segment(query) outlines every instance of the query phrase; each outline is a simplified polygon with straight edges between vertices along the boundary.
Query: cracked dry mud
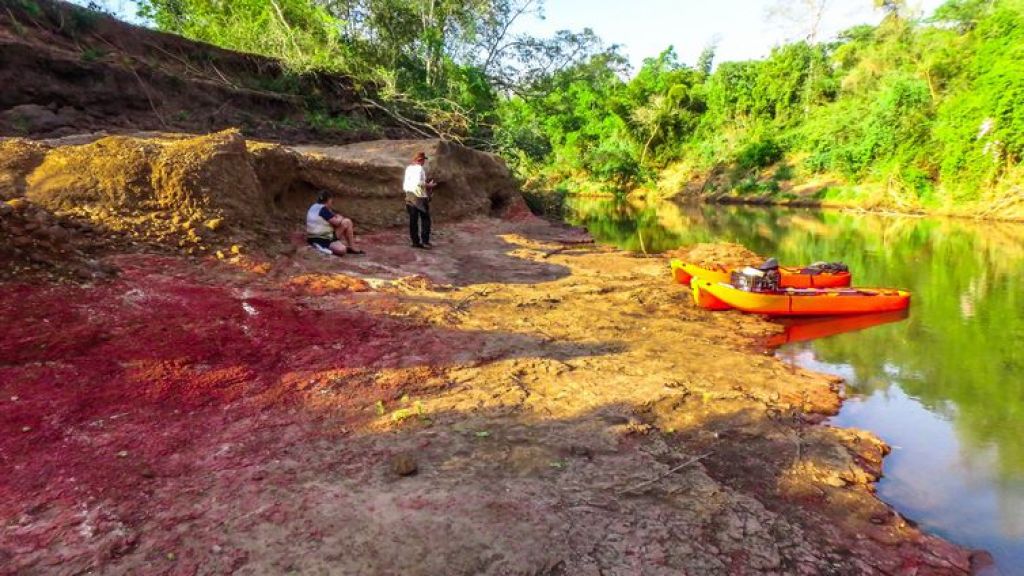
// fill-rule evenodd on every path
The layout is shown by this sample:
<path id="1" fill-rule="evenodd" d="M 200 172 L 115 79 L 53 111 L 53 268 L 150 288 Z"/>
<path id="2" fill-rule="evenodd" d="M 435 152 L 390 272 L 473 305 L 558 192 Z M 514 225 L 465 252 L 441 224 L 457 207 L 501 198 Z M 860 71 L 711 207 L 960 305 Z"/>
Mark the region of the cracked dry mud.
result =
<path id="1" fill-rule="evenodd" d="M 584 243 L 579 232 L 540 222 L 478 219 L 442 227 L 433 252 L 411 251 L 397 230 L 366 237 L 367 258 L 328 259 L 306 250 L 272 260 L 194 261 L 172 256 L 122 255 L 106 259 L 122 271 L 117 279 L 92 285 L 0 284 L 0 458 L 6 472 L 0 482 L 0 572 L 14 574 L 864 574 L 964 574 L 970 572 L 970 552 L 919 531 L 875 498 L 872 489 L 887 448 L 870 434 L 820 425 L 839 406 L 838 381 L 787 366 L 759 350 L 756 342 L 778 328 L 756 317 L 694 309 L 685 288 L 671 284 L 665 257 L 644 258 Z M 743 258 L 741 247 L 722 245 L 689 249 L 691 259 Z"/>

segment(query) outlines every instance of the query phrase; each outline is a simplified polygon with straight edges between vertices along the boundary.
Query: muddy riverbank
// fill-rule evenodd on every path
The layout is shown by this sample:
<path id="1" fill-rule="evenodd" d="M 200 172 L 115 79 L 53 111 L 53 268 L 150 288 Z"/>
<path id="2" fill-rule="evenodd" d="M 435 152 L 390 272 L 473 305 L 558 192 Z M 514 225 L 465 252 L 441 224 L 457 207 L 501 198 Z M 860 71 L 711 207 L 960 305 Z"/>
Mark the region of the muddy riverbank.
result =
<path id="1" fill-rule="evenodd" d="M 838 380 L 795 369 L 759 352 L 753 342 L 778 328 L 755 317 L 694 309 L 684 288 L 669 283 L 666 258 L 643 258 L 591 244 L 578 231 L 523 217 L 511 220 L 480 218 L 442 227 L 434 252 L 410 251 L 397 230 L 367 236 L 368 257 L 331 259 L 301 248 L 291 255 L 198 260 L 140 253 L 107 256 L 104 262 L 121 270 L 116 278 L 84 285 L 0 284 L 0 413 L 5 427 L 0 447 L 7 474 L 0 483 L 0 563 L 6 573 L 203 574 L 231 573 L 582 574 L 965 574 L 971 570 L 972 554 L 921 532 L 876 499 L 871 489 L 887 447 L 867 433 L 818 425 L 839 407 Z M 690 258 L 743 258 L 739 246 L 693 247 Z"/>

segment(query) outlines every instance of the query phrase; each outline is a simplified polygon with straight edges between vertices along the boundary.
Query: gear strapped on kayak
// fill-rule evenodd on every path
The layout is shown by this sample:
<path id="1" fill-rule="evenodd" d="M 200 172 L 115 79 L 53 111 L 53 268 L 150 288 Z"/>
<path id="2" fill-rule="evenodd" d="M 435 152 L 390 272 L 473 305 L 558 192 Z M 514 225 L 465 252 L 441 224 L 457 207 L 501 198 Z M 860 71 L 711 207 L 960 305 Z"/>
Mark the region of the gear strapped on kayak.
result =
<path id="1" fill-rule="evenodd" d="M 747 267 L 741 270 L 732 272 L 730 276 L 731 285 L 741 290 L 753 292 L 771 292 L 780 290 L 781 278 L 777 262 L 771 259 L 759 268 Z"/>

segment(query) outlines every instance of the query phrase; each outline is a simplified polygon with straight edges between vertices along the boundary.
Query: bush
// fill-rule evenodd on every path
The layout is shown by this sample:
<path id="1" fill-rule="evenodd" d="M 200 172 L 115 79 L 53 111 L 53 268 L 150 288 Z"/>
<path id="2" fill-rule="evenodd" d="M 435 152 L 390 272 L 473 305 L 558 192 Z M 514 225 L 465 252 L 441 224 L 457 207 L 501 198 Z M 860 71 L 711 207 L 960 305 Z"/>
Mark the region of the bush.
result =
<path id="1" fill-rule="evenodd" d="M 784 153 L 783 149 L 772 139 L 766 139 L 750 143 L 737 152 L 736 163 L 738 167 L 744 170 L 759 168 L 764 168 L 782 160 Z"/>
<path id="2" fill-rule="evenodd" d="M 609 139 L 604 141 L 587 156 L 586 166 L 589 170 L 599 181 L 609 183 L 621 189 L 629 187 L 637 181 L 641 173 L 641 168 L 633 148 L 625 141 L 614 139 Z"/>
<path id="3" fill-rule="evenodd" d="M 795 172 L 794 167 L 787 163 L 783 163 L 778 168 L 773 176 L 774 182 L 779 182 L 793 179 L 795 176 Z"/>
<path id="4" fill-rule="evenodd" d="M 934 189 L 934 185 L 932 177 L 928 172 L 920 168 L 911 166 L 903 169 L 901 175 L 901 179 L 904 186 L 907 190 L 912 192 L 918 200 L 927 201 L 931 199 Z"/>

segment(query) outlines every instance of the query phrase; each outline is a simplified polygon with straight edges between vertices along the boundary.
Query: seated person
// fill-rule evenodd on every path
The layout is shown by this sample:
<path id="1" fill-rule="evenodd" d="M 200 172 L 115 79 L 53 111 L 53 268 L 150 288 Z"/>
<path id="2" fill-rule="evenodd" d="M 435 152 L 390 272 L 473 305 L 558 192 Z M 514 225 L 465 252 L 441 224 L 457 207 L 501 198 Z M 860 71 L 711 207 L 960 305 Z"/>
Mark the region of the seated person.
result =
<path id="1" fill-rule="evenodd" d="M 325 189 L 317 193 L 317 202 L 312 205 L 306 214 L 306 226 L 307 240 L 310 245 L 323 251 L 328 251 L 338 256 L 342 256 L 347 253 L 352 254 L 366 254 L 356 247 L 352 221 L 335 212 L 333 207 L 334 193 Z M 340 241 L 339 237 L 343 238 L 344 242 Z"/>

